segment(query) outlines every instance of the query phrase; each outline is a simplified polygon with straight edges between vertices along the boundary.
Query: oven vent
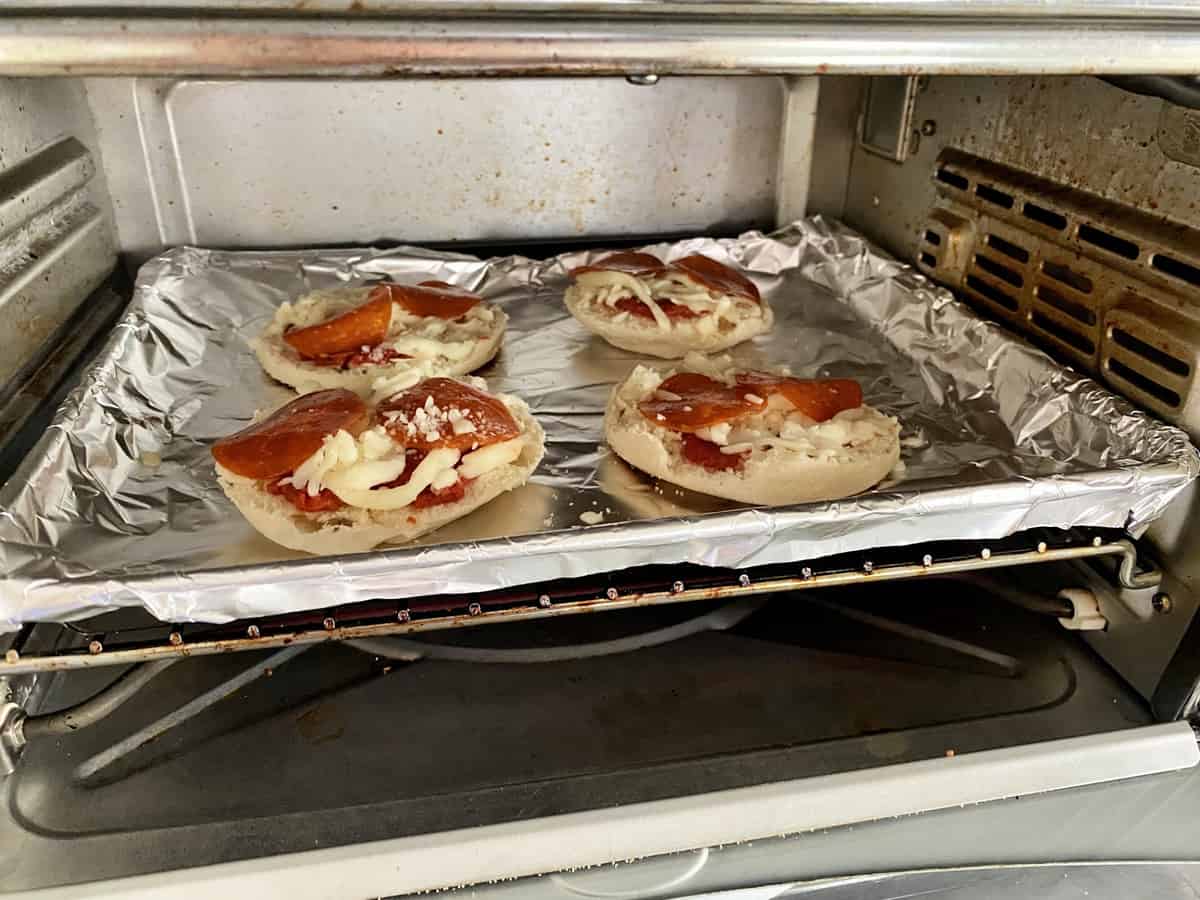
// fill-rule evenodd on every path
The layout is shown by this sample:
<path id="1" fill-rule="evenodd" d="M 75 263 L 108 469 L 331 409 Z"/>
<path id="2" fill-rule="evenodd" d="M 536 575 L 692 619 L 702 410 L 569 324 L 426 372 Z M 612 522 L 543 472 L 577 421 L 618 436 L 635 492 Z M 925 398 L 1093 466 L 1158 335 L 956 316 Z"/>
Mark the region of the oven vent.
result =
<path id="1" fill-rule="evenodd" d="M 1200 436 L 1200 390 L 1193 398 L 1193 384 L 1200 361 L 1200 232 L 1004 165 L 951 149 L 944 151 L 933 172 L 938 199 L 922 227 L 916 257 L 918 268 L 956 291 L 990 317 L 1023 332 L 1055 354 L 1100 377 L 1138 403 Z"/>

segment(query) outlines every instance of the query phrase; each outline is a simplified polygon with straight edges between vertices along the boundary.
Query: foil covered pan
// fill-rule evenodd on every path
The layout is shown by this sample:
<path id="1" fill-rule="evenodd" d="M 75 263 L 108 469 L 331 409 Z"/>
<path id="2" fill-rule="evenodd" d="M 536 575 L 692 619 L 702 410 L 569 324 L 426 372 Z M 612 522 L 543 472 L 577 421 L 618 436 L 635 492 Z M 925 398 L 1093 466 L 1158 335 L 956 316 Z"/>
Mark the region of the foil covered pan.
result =
<path id="1" fill-rule="evenodd" d="M 117 606 L 141 604 L 161 620 L 218 622 L 382 598 L 474 591 L 676 561 L 735 568 L 813 558 L 874 547 L 950 539 L 994 539 L 1032 527 L 1107 526 L 1139 533 L 1200 472 L 1200 456 L 1182 430 L 1163 424 L 972 312 L 949 294 L 839 225 L 815 217 L 769 235 L 753 232 L 728 240 L 700 238 L 646 248 L 668 259 L 699 251 L 737 265 L 754 279 L 777 313 L 775 330 L 732 352 L 746 366 L 789 366 L 795 374 L 857 378 L 870 402 L 903 422 L 903 466 L 878 488 L 846 500 L 778 509 L 750 508 L 657 483 L 621 463 L 602 443 L 602 411 L 610 389 L 639 359 L 586 333 L 562 306 L 567 270 L 600 257 L 598 250 L 538 262 L 516 256 L 487 260 L 417 249 L 224 252 L 180 247 L 143 266 L 131 305 L 102 353 L 24 464 L 0 493 L 0 623 L 72 619 Z M 547 456 L 531 483 L 417 542 L 342 557 L 313 557 L 285 550 L 257 535 L 228 502 L 215 481 L 208 445 L 292 396 L 262 373 L 247 344 L 281 303 L 311 289 L 389 278 L 413 282 L 433 278 L 466 286 L 505 308 L 512 320 L 500 357 L 481 373 L 494 389 L 524 396 L 547 432 Z"/>

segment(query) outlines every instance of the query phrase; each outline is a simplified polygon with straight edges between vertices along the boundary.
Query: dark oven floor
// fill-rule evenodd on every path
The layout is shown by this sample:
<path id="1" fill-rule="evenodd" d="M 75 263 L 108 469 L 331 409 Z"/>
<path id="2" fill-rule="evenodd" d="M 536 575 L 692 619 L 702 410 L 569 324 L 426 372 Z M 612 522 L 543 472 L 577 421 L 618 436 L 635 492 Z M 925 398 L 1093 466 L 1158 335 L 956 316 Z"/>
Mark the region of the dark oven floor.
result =
<path id="1" fill-rule="evenodd" d="M 245 655 L 184 660 L 155 680 L 133 701 L 90 729 L 31 742 L 16 774 L 4 781 L 7 813 L 0 825 L 0 888 L 8 890 L 102 878 L 587 809 L 1129 727 L 1151 721 L 1144 703 L 1056 621 L 1012 606 L 967 583 L 938 581 L 889 584 L 779 596 L 729 631 L 705 633 L 634 653 L 553 663 L 509 665 L 441 661 L 393 662 L 337 645 L 316 647 L 139 751 L 89 785 L 75 783 L 71 771 L 79 762 L 262 657 Z M 697 615 L 703 608 L 687 605 L 444 633 L 437 641 L 495 646 L 537 646 L 611 638 Z M 111 674 L 87 672 L 58 677 L 47 697 L 47 709 L 70 703 L 96 690 Z M 831 608 L 830 603 L 937 633 L 935 643 Z M 982 654 L 953 647 L 944 637 L 1017 658 L 1015 673 Z"/>

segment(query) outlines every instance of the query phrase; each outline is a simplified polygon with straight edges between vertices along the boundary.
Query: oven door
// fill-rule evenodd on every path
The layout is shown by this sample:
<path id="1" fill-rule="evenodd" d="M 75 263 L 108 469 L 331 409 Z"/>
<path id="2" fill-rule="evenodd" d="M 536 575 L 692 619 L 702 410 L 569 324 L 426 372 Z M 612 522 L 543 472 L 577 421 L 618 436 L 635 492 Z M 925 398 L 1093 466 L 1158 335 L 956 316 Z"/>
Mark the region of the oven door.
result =
<path id="1" fill-rule="evenodd" d="M 1180 722 L 993 751 L 964 754 L 838 774 L 488 826 L 280 855 L 89 884 L 88 896 L 160 899 L 216 895 L 301 898 L 394 896 L 559 872 L 545 883 L 525 881 L 506 887 L 470 889 L 471 897 L 563 896 L 628 897 L 685 896 L 686 888 L 741 879 L 741 885 L 760 883 L 747 868 L 843 873 L 852 857 L 868 869 L 897 854 L 908 864 L 958 865 L 1009 860 L 1026 853 L 1042 861 L 1087 855 L 1087 843 L 1121 857 L 1158 857 L 1183 856 L 1190 831 L 1182 822 L 1166 845 L 1139 846 L 1139 830 L 1128 825 L 1151 815 L 1166 818 L 1188 815 L 1184 799 L 1200 796 L 1200 774 L 1190 770 L 1200 759 L 1195 732 L 1187 723 Z M 984 802 L 1063 791 L 1037 801 L 960 810 Z M 1064 790 L 1149 775 L 1158 777 L 1112 786 L 1111 791 Z M 38 898 L 78 897 L 77 886 L 38 891 Z M 851 826 L 870 822 L 887 833 L 863 840 Z M 790 896 L 777 885 L 732 897 Z M 644 867 L 608 866 L 658 856 Z M 941 810 L 952 812 L 900 821 L 896 818 Z M 734 859 L 723 858 L 724 845 L 734 845 Z M 811 835 L 787 841 L 764 840 L 787 835 Z M 575 870 L 591 865 L 607 868 L 583 874 Z M 973 835 L 965 847 L 960 836 Z"/>

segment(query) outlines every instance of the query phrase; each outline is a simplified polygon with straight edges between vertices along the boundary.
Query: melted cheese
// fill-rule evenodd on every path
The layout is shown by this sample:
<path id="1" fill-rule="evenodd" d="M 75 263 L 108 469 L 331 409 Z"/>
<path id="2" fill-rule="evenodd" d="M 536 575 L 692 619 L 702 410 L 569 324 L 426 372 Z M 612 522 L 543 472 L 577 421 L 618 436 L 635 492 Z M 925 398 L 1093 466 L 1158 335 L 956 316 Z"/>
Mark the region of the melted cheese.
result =
<path id="1" fill-rule="evenodd" d="M 660 330 L 670 330 L 670 320 L 653 298 L 651 292 L 643 280 L 629 273 L 618 271 L 599 271 L 583 273 L 575 277 L 576 282 L 585 290 L 595 291 L 594 299 L 614 308 L 616 302 L 623 297 L 630 294 L 649 308 Z"/>
<path id="2" fill-rule="evenodd" d="M 459 472 L 462 477 L 470 479 L 478 477 L 498 467 L 515 461 L 521 454 L 523 447 L 523 439 L 519 437 L 493 444 L 470 453 L 463 457 Z"/>
<path id="3" fill-rule="evenodd" d="M 368 509 L 391 510 L 410 505 L 424 489 L 445 490 L 462 479 L 473 479 L 516 460 L 523 450 L 523 439 L 519 437 L 485 447 L 465 455 L 454 449 L 438 448 L 430 451 L 417 467 L 406 484 L 393 488 L 375 488 L 401 477 L 407 467 L 405 448 L 393 440 L 383 428 L 377 426 L 362 433 L 357 439 L 343 429 L 325 438 L 321 448 L 296 468 L 289 480 L 293 486 L 314 496 L 327 488 L 347 504 Z"/>
<path id="4" fill-rule="evenodd" d="M 344 470 L 331 473 L 327 481 L 327 487 L 345 503 L 362 508 L 377 510 L 394 510 L 408 506 L 445 471 L 453 469 L 460 457 L 460 451 L 450 448 L 437 448 L 429 453 L 416 468 L 407 483 L 398 487 L 376 489 L 356 487 L 353 470 Z"/>
<path id="5" fill-rule="evenodd" d="M 839 459 L 855 448 L 869 444 L 886 435 L 895 428 L 895 420 L 867 406 L 860 406 L 837 414 L 824 422 L 816 423 L 794 411 L 771 423 L 772 416 L 754 416 L 740 422 L 722 424 L 729 427 L 722 431 L 720 426 L 705 430 L 709 433 L 701 436 L 719 445 L 723 454 L 738 454 L 764 447 L 792 450 L 817 459 Z"/>
<path id="6" fill-rule="evenodd" d="M 435 476 L 430 485 L 434 491 L 443 491 L 457 483 L 459 480 L 459 474 L 457 470 L 453 469 L 448 469 Z"/>
<path id="7" fill-rule="evenodd" d="M 467 340 L 450 340 L 443 338 L 404 334 L 385 342 L 384 346 L 419 360 L 442 358 L 458 361 L 465 359 L 472 352 L 477 336 Z"/>
<path id="8" fill-rule="evenodd" d="M 298 489 L 305 490 L 312 497 L 320 493 L 328 476 L 334 469 L 354 464 L 360 459 L 359 444 L 352 435 L 342 429 L 335 434 L 324 438 L 322 447 L 297 467 L 291 477 L 291 484 Z"/>

